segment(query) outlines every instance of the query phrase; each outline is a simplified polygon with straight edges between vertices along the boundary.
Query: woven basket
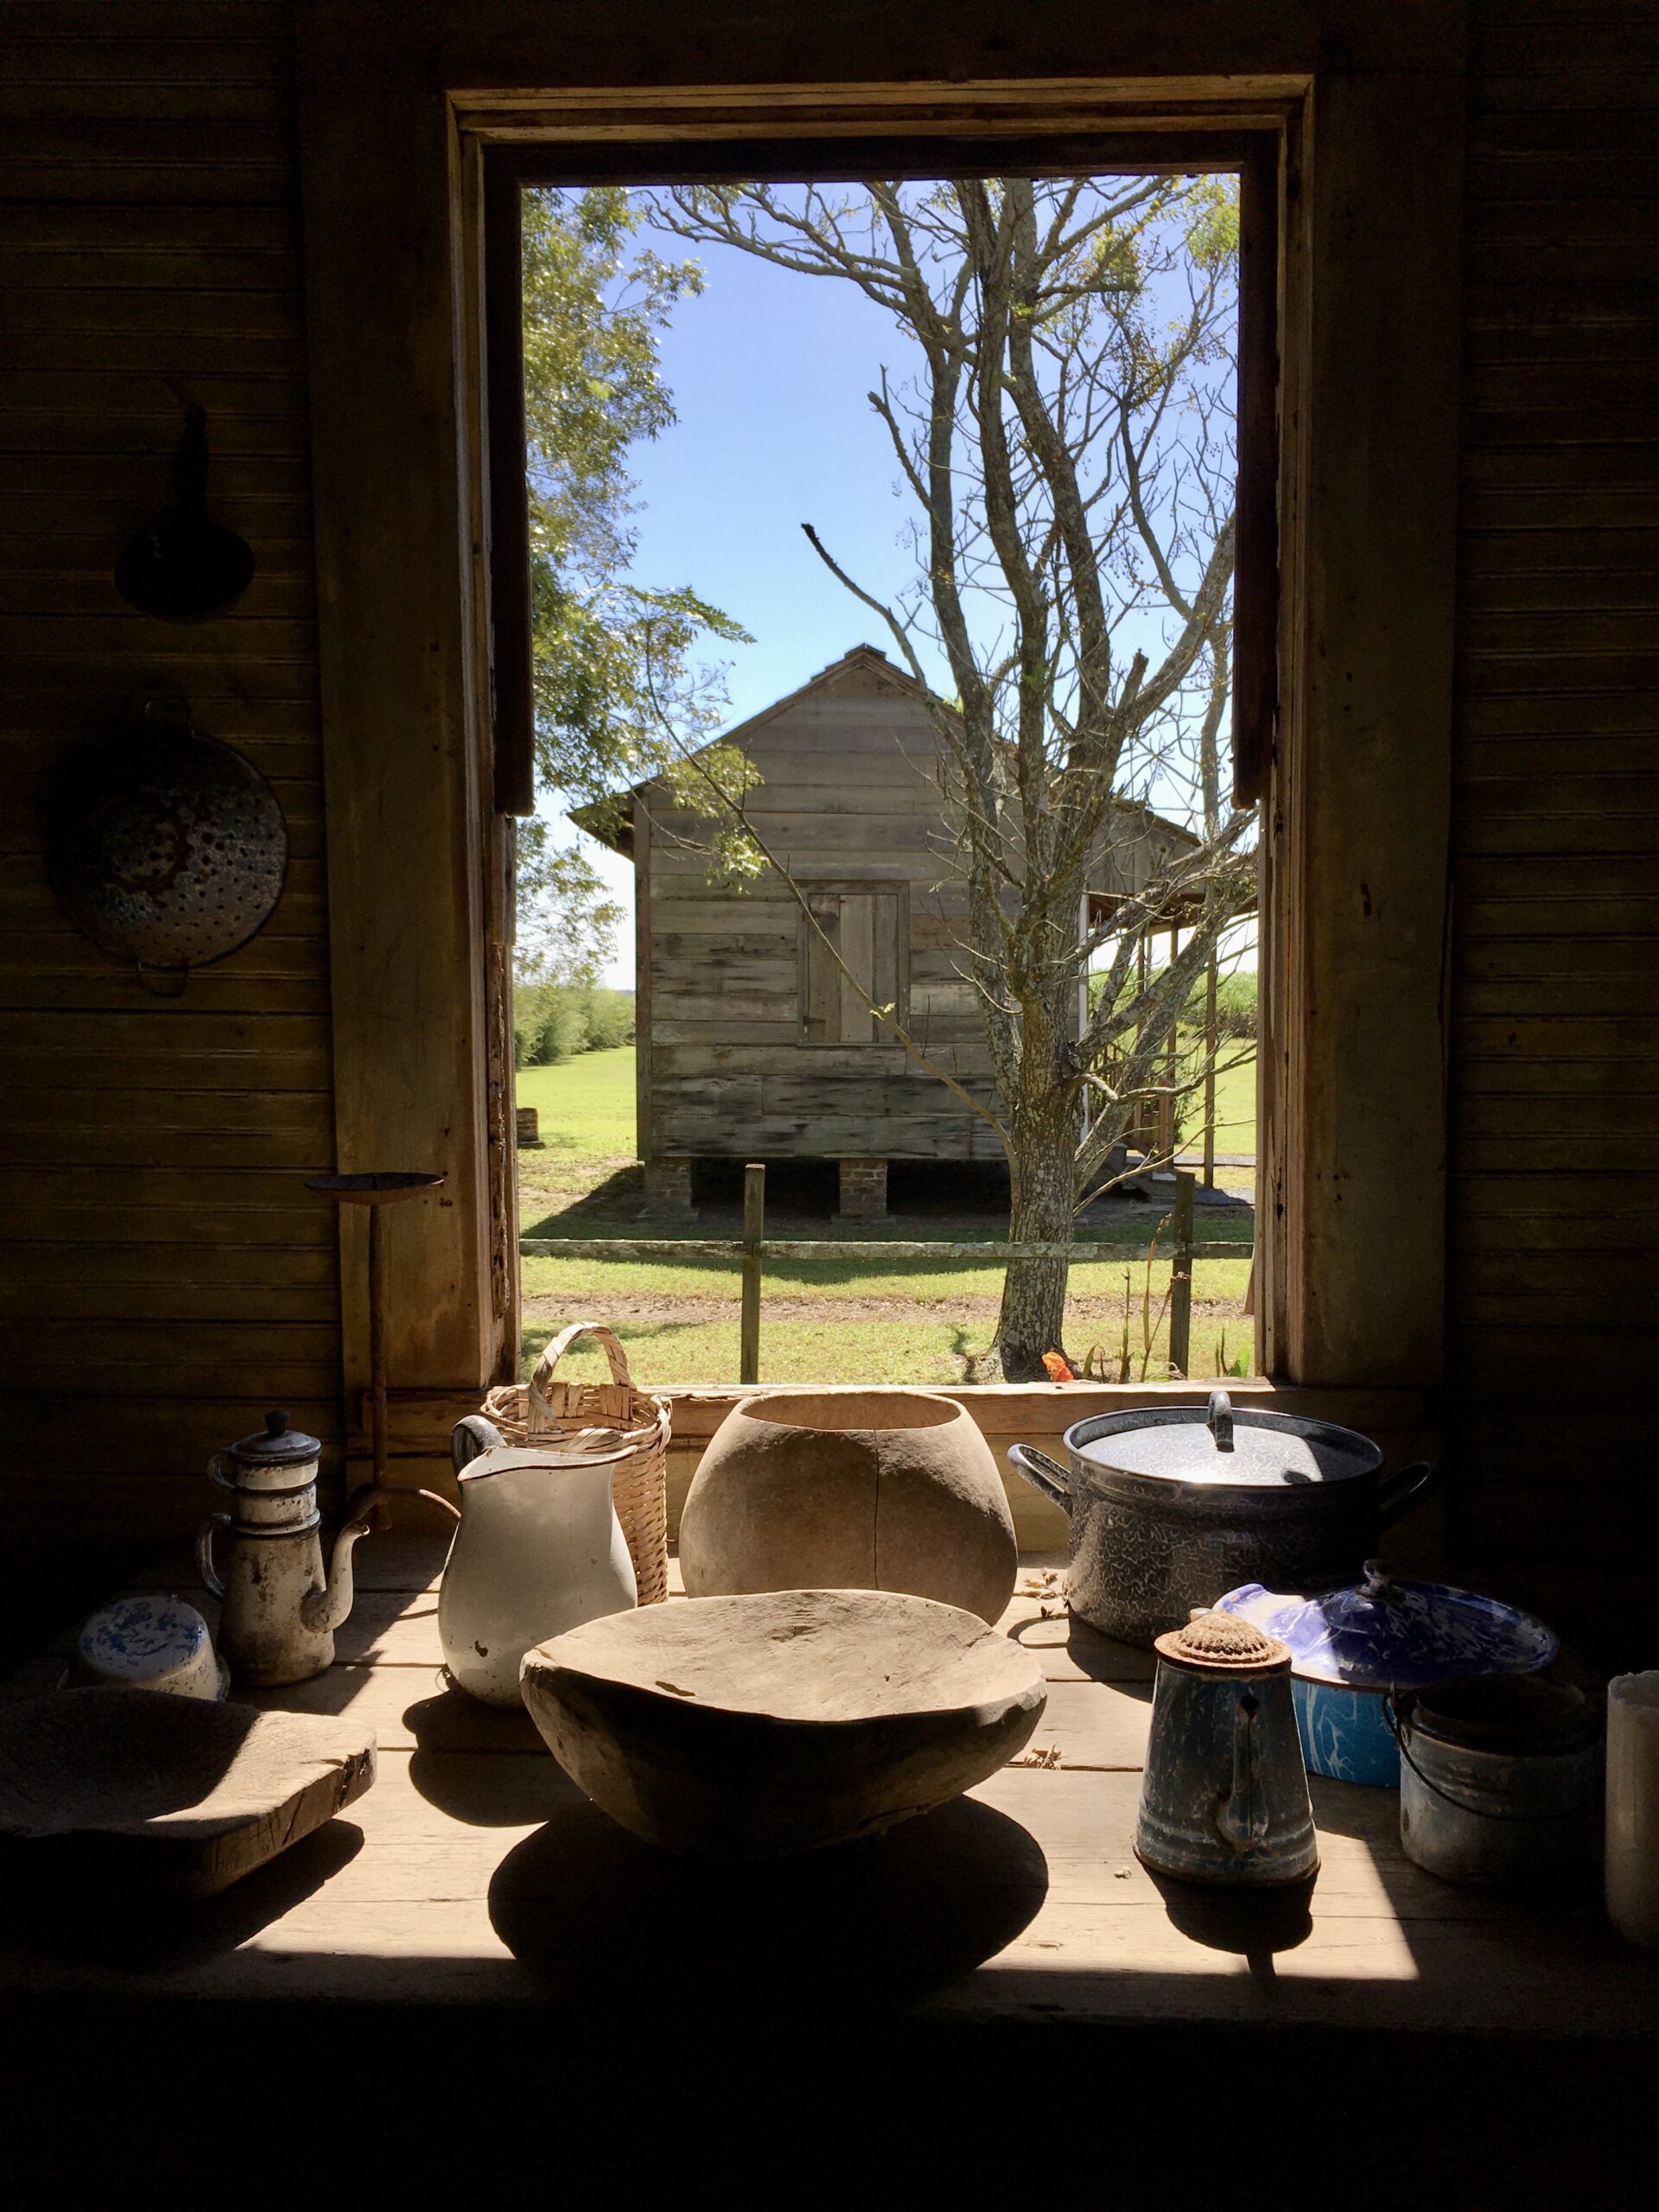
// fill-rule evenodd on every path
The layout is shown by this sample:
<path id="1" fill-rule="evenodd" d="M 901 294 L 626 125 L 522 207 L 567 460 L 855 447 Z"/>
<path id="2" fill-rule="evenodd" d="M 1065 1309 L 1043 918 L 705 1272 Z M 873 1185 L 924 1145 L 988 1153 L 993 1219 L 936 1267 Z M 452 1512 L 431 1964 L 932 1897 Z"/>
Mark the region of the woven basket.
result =
<path id="1" fill-rule="evenodd" d="M 610 1453 L 620 1442 L 631 1447 L 613 1470 L 613 1491 L 616 1511 L 632 1560 L 640 1606 L 664 1601 L 667 1594 L 666 1456 L 671 1431 L 668 1404 L 633 1385 L 623 1347 L 611 1329 L 595 1322 L 573 1323 L 547 1344 L 527 1385 L 500 1385 L 489 1393 L 482 1410 L 512 1446 L 556 1439 L 567 1451 Z M 554 1370 L 571 1344 L 590 1336 L 604 1347 L 613 1380 L 608 1383 L 555 1381 Z"/>

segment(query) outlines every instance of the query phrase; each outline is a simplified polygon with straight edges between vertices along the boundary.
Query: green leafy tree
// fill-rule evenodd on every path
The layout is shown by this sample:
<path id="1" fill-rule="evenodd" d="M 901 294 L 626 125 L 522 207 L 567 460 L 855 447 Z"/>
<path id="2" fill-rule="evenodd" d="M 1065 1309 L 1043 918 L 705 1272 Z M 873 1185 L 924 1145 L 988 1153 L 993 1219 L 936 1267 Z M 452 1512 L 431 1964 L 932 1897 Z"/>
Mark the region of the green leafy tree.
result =
<path id="1" fill-rule="evenodd" d="M 518 849 L 516 976 L 522 984 L 557 982 L 586 989 L 594 987 L 613 953 L 617 931 L 625 916 L 625 908 L 609 895 L 601 874 L 577 848 L 556 849 L 545 822 L 538 818 L 521 823 Z"/>
<path id="2" fill-rule="evenodd" d="M 564 808 L 613 801 L 616 789 L 662 773 L 680 783 L 684 765 L 652 709 L 651 683 L 671 690 L 712 726 L 712 686 L 692 671 L 688 658 L 700 637 L 741 640 L 746 633 L 689 586 L 649 588 L 632 578 L 638 488 L 629 467 L 631 450 L 674 423 L 674 407 L 659 371 L 658 340 L 677 303 L 702 289 L 696 263 L 668 261 L 638 238 L 642 213 L 622 188 L 527 193 L 523 204 L 523 285 L 537 783 Z M 550 886 L 544 850 L 520 879 Z M 687 785 L 683 803 L 702 806 L 702 791 Z M 575 873 L 567 868 L 567 896 L 575 896 Z"/>

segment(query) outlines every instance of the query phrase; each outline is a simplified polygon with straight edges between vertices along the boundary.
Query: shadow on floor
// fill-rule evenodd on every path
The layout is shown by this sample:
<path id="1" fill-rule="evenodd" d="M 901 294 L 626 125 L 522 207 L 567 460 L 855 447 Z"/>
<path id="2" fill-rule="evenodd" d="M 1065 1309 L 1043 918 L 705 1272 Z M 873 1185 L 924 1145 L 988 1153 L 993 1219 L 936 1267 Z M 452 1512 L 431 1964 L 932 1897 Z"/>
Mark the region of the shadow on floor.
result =
<path id="1" fill-rule="evenodd" d="M 1254 1889 L 1214 1886 L 1166 1877 L 1149 1867 L 1145 1870 L 1162 1898 L 1173 1925 L 1190 1940 L 1207 1948 L 1244 1956 L 1253 1978 L 1272 1978 L 1274 1955 L 1299 1947 L 1313 1933 L 1312 1904 L 1318 1875 L 1293 1884 Z"/>
<path id="2" fill-rule="evenodd" d="M 982 1802 L 964 1797 L 873 1839 L 785 1861 L 715 1867 L 668 1853 L 631 1836 L 584 1800 L 560 1811 L 505 1857 L 490 1885 L 489 1915 L 501 1941 L 574 2012 L 613 2009 L 650 1989 L 658 2001 L 677 1988 L 699 2014 L 741 2012 L 786 2032 L 791 2022 L 909 2006 L 967 1974 L 1012 1942 L 1034 1917 L 1048 1889 L 1047 1863 L 1036 1840 L 1018 1823 Z"/>
<path id="3" fill-rule="evenodd" d="M 234 1950 L 317 1891 L 355 1858 L 365 1844 L 363 1831 L 349 1820 L 336 1818 L 215 1897 L 196 1900 L 170 1898 L 131 1881 L 111 1882 L 100 1868 L 99 1853 L 77 1851 L 75 1845 L 100 1839 L 64 1838 L 7 1841 L 0 1852 L 0 1942 L 22 1953 L 121 1974 L 181 1970 Z"/>

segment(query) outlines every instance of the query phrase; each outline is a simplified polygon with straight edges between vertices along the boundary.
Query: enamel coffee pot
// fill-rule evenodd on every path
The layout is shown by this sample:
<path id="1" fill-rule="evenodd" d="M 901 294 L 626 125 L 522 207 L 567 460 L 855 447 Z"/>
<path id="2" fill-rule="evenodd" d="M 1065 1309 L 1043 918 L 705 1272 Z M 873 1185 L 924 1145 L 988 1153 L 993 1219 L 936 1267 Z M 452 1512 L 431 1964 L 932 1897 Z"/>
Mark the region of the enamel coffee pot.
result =
<path id="1" fill-rule="evenodd" d="M 1217 1611 L 1197 1609 L 1185 1626 L 1160 1637 L 1149 1742 L 1134 1848 L 1149 1869 L 1186 1880 L 1236 1886 L 1287 1885 L 1304 1880 L 1318 1869 L 1318 1844 L 1293 1701 L 1290 1649 L 1248 1621 Z"/>
<path id="2" fill-rule="evenodd" d="M 278 1686 L 308 1679 L 328 1669 L 334 1657 L 334 1631 L 348 1616 L 354 1597 L 351 1554 L 368 1529 L 366 1515 L 378 1494 L 372 1484 L 355 1493 L 334 1548 L 327 1580 L 324 1575 L 316 1497 L 319 1440 L 292 1429 L 286 1412 L 271 1411 L 264 1432 L 244 1438 L 208 1463 L 211 1478 L 233 1496 L 233 1511 L 210 1515 L 199 1531 L 196 1553 L 202 1581 L 223 1603 L 218 1645 L 235 1682 L 250 1687 Z M 228 1531 L 222 1574 L 214 1561 L 214 1539 L 220 1529 Z"/>

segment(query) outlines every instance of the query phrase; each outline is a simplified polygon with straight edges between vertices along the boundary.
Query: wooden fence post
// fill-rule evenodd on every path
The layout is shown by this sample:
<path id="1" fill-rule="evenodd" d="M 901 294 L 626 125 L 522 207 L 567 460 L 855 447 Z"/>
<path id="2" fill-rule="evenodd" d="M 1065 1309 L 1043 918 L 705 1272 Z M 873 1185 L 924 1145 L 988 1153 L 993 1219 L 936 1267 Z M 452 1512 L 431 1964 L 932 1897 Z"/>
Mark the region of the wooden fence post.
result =
<path id="1" fill-rule="evenodd" d="M 1192 1288 L 1194 1233 L 1194 1179 L 1190 1172 L 1176 1171 L 1173 1218 L 1172 1276 L 1169 1347 L 1170 1364 L 1185 1378 L 1189 1372 L 1191 1345 Z"/>
<path id="2" fill-rule="evenodd" d="M 765 1232 L 765 1164 L 749 1163 L 745 1166 L 742 1245 L 740 1382 L 745 1386 L 759 1382 L 760 1305 L 762 1260 L 760 1249 Z"/>

